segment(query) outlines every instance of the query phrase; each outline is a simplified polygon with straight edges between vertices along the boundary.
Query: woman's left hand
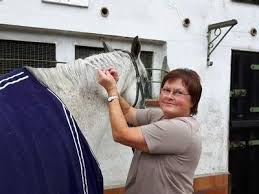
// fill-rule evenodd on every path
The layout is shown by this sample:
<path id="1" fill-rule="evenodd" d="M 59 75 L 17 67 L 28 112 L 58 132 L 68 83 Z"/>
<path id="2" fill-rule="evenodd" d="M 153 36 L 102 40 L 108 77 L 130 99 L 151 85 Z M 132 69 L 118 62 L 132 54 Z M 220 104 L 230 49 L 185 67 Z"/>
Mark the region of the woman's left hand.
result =
<path id="1" fill-rule="evenodd" d="M 109 70 L 98 70 L 98 83 L 105 88 L 107 92 L 108 92 L 114 89 L 118 89 L 116 87 L 116 79 L 115 81 L 113 74 L 112 76 Z"/>

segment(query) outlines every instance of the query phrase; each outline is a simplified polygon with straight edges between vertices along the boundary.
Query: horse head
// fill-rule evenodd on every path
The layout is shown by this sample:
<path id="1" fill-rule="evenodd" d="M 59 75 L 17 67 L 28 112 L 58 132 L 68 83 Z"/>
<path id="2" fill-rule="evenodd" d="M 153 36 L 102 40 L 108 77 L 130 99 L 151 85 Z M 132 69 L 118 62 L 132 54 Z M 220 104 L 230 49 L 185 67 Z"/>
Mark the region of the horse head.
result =
<path id="1" fill-rule="evenodd" d="M 121 92 L 121 95 L 133 106 L 143 107 L 145 97 L 145 93 L 144 89 L 148 87 L 145 86 L 148 84 L 148 78 L 147 73 L 145 67 L 140 58 L 141 48 L 141 44 L 138 38 L 138 36 L 136 36 L 133 40 L 131 46 L 131 50 L 130 52 L 128 51 L 117 49 L 114 50 L 110 45 L 103 41 L 103 44 L 105 52 L 112 52 L 116 50 L 119 50 L 126 53 L 130 56 L 132 63 L 132 69 L 134 70 L 135 74 L 131 74 L 134 76 L 130 76 L 125 80 L 119 80 L 118 85 L 119 88 L 122 88 Z M 124 85 L 124 87 L 121 87 L 121 85 Z M 135 83 L 137 84 L 132 84 Z"/>

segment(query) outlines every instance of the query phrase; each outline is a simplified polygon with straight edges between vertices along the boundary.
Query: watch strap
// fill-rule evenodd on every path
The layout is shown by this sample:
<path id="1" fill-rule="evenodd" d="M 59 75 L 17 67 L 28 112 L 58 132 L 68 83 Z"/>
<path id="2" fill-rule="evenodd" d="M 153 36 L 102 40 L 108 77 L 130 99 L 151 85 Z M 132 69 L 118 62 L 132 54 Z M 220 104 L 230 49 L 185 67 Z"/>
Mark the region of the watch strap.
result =
<path id="1" fill-rule="evenodd" d="M 110 96 L 107 98 L 108 102 L 111 102 L 115 99 L 119 99 L 119 97 L 117 96 Z"/>

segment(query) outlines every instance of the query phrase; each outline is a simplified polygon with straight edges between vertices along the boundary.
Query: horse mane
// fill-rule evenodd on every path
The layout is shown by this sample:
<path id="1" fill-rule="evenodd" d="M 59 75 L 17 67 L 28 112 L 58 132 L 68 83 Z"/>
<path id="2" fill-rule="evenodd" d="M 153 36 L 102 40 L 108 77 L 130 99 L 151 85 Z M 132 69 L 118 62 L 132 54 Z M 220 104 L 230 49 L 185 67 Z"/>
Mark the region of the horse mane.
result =
<path id="1" fill-rule="evenodd" d="M 86 90 L 91 88 L 94 86 L 98 86 L 97 79 L 97 69 L 106 69 L 110 67 L 115 67 L 119 73 L 121 79 L 125 75 L 130 71 L 134 71 L 134 68 L 132 64 L 130 56 L 126 53 L 121 51 L 113 51 L 113 52 L 97 54 L 83 59 L 78 59 L 72 64 L 57 64 L 56 67 L 50 68 L 29 68 L 36 76 L 39 80 L 49 87 L 55 91 L 64 90 L 71 90 L 79 87 Z M 124 79 L 123 82 L 118 81 L 118 89 L 122 92 L 126 90 L 126 84 Z"/>

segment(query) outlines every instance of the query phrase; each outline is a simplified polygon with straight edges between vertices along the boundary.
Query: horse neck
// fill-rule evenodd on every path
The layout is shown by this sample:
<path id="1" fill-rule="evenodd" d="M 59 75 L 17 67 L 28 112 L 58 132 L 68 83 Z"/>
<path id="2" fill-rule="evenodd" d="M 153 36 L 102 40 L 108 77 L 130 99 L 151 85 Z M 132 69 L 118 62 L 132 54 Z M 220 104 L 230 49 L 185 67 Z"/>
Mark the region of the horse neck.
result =
<path id="1" fill-rule="evenodd" d="M 119 93 L 129 89 L 129 85 L 136 85 L 135 71 L 130 58 L 127 54 L 120 52 L 115 52 L 113 53 L 107 53 L 102 55 L 94 56 L 83 59 L 76 60 L 74 64 L 59 64 L 54 68 L 29 68 L 34 73 L 35 77 L 46 85 L 55 93 L 59 96 L 69 109 L 77 121 L 79 126 L 84 134 L 89 138 L 90 143 L 95 150 L 98 144 L 95 139 L 101 139 L 108 124 L 107 111 L 107 103 L 106 99 L 107 95 L 106 91 L 97 83 L 97 70 L 95 69 L 114 67 L 119 71 L 120 79 L 117 84 L 118 85 Z M 135 91 L 128 95 L 135 95 Z M 98 122 L 96 122 L 96 118 L 98 118 Z"/>

